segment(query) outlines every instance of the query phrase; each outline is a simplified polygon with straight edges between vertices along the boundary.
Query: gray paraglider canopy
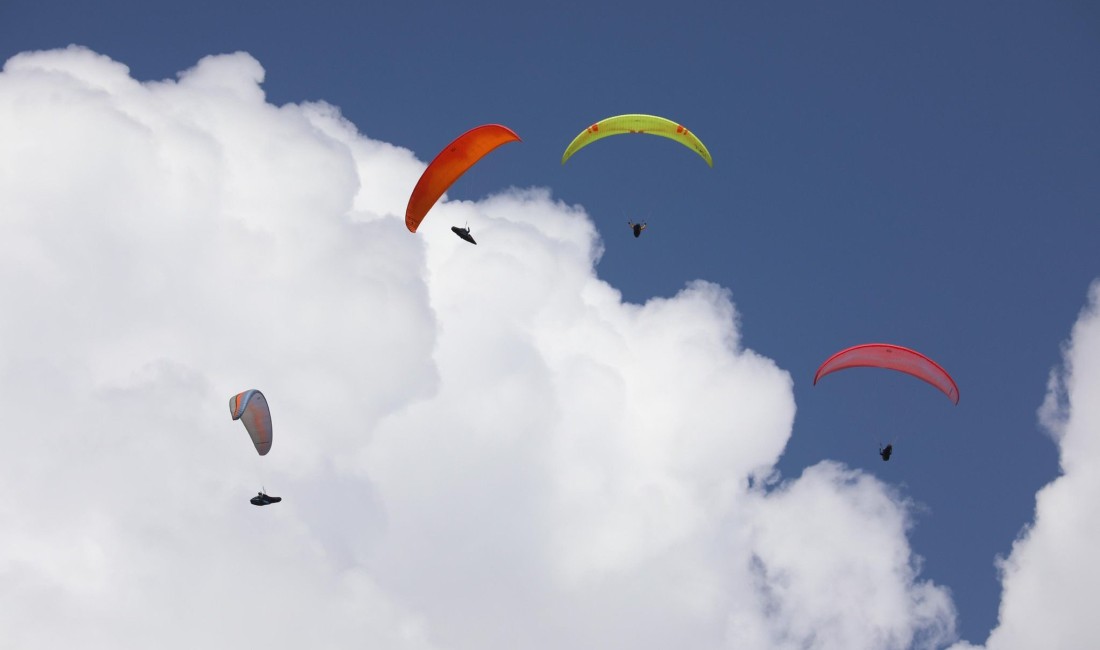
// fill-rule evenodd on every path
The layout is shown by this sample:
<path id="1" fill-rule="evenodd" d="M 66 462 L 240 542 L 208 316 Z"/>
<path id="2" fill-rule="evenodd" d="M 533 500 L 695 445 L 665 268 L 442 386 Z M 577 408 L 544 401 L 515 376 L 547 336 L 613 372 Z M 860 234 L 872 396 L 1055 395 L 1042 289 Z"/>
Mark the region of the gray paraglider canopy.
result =
<path id="1" fill-rule="evenodd" d="M 238 394 L 231 398 L 230 407 L 233 420 L 241 420 L 253 442 L 258 453 L 262 456 L 268 453 L 272 444 L 272 425 L 270 412 L 267 401 L 263 394 L 258 390 L 253 389 Z"/>

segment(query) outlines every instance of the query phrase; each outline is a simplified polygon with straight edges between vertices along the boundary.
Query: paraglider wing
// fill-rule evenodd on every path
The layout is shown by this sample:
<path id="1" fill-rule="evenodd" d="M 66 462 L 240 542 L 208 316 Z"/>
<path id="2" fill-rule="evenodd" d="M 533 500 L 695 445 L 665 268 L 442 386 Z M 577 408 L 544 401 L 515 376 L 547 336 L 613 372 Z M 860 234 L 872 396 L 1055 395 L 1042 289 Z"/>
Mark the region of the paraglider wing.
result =
<path id="1" fill-rule="evenodd" d="M 474 128 L 460 136 L 441 151 L 426 168 L 410 196 L 406 213 L 406 225 L 410 232 L 415 232 L 430 209 L 448 188 L 463 174 L 489 152 L 506 143 L 520 140 L 518 135 L 506 127 L 495 123 Z"/>
<path id="2" fill-rule="evenodd" d="M 897 345 L 880 343 L 858 345 L 838 352 L 825 361 L 816 372 L 814 379 L 814 385 L 823 377 L 837 371 L 857 367 L 875 367 L 895 370 L 918 378 L 936 387 L 957 405 L 959 398 L 959 390 L 953 378 L 937 363 L 919 352 Z"/>
<path id="3" fill-rule="evenodd" d="M 606 118 L 590 126 L 579 134 L 566 149 L 562 157 L 562 165 L 575 153 L 589 144 L 608 136 L 629 133 L 642 133 L 660 136 L 674 140 L 693 150 L 713 168 L 713 160 L 708 150 L 698 138 L 682 125 L 662 117 L 642 114 L 628 114 Z"/>
<path id="4" fill-rule="evenodd" d="M 233 420 L 241 420 L 253 442 L 258 453 L 262 456 L 267 454 L 272 444 L 272 425 L 269 407 L 266 398 L 259 390 L 249 390 L 238 394 L 230 399 L 230 408 Z"/>

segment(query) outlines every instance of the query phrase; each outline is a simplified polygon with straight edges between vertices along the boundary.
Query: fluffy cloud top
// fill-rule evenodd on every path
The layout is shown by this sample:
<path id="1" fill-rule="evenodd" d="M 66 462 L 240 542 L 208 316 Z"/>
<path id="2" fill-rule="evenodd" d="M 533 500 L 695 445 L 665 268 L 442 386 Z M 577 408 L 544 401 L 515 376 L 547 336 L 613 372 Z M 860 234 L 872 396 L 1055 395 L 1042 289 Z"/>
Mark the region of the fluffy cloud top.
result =
<path id="1" fill-rule="evenodd" d="M 631 305 L 594 273 L 601 240 L 584 211 L 558 202 L 544 189 L 509 190 L 476 202 L 442 202 L 416 236 L 403 228 L 403 205 L 423 166 L 408 150 L 368 139 L 328 104 L 271 105 L 263 98 L 261 65 L 245 53 L 208 57 L 174 80 L 139 84 L 124 66 L 82 47 L 14 56 L 0 75 L 0 445 L 0 522 L 0 646 L 25 648 L 362 647 L 411 648 L 935 648 L 953 640 L 954 611 L 946 591 L 922 579 L 907 543 L 908 505 L 893 491 L 867 475 L 824 462 L 794 480 L 777 483 L 772 470 L 790 435 L 795 411 L 789 375 L 743 345 L 731 296 L 713 283 L 693 282 L 676 296 Z M 276 438 L 271 454 L 260 460 L 226 406 L 231 394 L 260 387 L 272 405 Z M 285 501 L 260 510 L 246 501 L 262 482 Z M 445 226 L 470 220 L 481 243 L 476 249 L 454 237 Z"/>

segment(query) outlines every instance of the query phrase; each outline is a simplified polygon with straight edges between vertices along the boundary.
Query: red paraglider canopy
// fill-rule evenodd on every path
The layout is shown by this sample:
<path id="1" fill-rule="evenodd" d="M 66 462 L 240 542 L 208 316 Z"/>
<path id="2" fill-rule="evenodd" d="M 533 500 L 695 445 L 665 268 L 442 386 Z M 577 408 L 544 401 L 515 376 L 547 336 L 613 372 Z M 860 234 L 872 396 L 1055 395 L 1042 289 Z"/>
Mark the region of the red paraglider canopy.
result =
<path id="1" fill-rule="evenodd" d="M 476 127 L 460 136 L 441 151 L 426 168 L 409 198 L 406 215 L 406 224 L 409 232 L 415 232 L 427 213 L 444 192 L 463 174 L 489 152 L 506 143 L 520 140 L 519 136 L 507 127 L 495 123 Z"/>
<path id="2" fill-rule="evenodd" d="M 820 378 L 837 371 L 857 367 L 875 367 L 895 370 L 918 378 L 936 387 L 957 405 L 959 398 L 959 390 L 953 378 L 937 363 L 923 354 L 901 346 L 883 343 L 872 343 L 854 346 L 841 351 L 828 358 L 818 369 L 814 378 L 815 386 Z"/>

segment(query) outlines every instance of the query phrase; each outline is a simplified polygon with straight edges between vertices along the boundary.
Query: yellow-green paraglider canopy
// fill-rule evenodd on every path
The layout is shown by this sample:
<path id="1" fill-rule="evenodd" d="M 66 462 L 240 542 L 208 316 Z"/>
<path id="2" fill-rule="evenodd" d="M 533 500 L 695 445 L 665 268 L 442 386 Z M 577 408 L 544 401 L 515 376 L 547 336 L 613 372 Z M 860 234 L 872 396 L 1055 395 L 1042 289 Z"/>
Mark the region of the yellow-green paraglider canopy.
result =
<path id="1" fill-rule="evenodd" d="M 630 133 L 641 133 L 655 135 L 674 140 L 693 150 L 706 161 L 709 166 L 713 167 L 713 160 L 708 150 L 699 139 L 684 126 L 662 117 L 642 114 L 627 114 L 607 118 L 590 126 L 579 134 L 566 149 L 562 157 L 562 165 L 576 152 L 591 143 L 608 136 Z"/>

